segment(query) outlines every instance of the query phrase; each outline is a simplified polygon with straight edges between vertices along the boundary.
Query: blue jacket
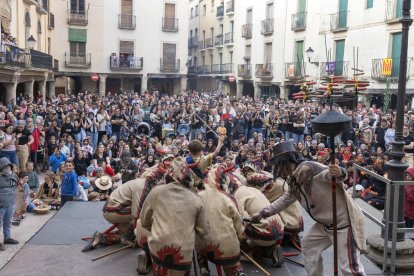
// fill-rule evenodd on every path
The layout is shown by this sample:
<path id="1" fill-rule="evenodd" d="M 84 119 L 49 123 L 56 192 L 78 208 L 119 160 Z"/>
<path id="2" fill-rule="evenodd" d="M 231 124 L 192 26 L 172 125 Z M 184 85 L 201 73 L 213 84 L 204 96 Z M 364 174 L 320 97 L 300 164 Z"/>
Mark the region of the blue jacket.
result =
<path id="1" fill-rule="evenodd" d="M 66 155 L 62 153 L 61 153 L 59 158 L 54 154 L 49 157 L 49 164 L 51 165 L 53 173 L 55 173 L 57 172 L 59 168 L 61 163 L 66 161 L 67 159 Z"/>
<path id="2" fill-rule="evenodd" d="M 61 195 L 64 196 L 71 196 L 76 197 L 78 193 L 78 178 L 77 174 L 73 171 L 69 173 L 64 173 L 61 186 Z"/>

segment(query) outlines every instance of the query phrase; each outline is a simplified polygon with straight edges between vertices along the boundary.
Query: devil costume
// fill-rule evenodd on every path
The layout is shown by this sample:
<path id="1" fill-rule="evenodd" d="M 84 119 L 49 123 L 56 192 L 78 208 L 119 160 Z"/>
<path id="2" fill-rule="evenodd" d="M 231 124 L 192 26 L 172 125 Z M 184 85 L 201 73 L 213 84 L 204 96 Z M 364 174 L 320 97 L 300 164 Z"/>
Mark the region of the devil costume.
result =
<path id="1" fill-rule="evenodd" d="M 301 154 L 295 151 L 292 143 L 285 142 L 276 145 L 273 150 L 275 166 L 274 170 L 275 176 L 279 176 L 284 167 L 295 164 L 294 172 L 288 181 L 289 189 L 284 195 L 262 210 L 259 216 L 265 218 L 279 213 L 298 200 L 315 222 L 311 228 L 302 239 L 302 249 L 305 259 L 305 268 L 309 276 L 318 276 L 323 275 L 322 259 L 321 255 L 333 242 L 333 211 L 331 181 L 331 176 L 327 166 L 316 162 L 308 161 L 303 161 Z M 366 246 L 363 214 L 351 197 L 344 191 L 342 181 L 346 179 L 346 171 L 342 168 L 342 176 L 337 178 L 337 215 L 338 237 L 338 255 L 341 273 L 345 276 L 352 275 L 366 275 L 360 260 L 360 252 L 366 250 Z"/>

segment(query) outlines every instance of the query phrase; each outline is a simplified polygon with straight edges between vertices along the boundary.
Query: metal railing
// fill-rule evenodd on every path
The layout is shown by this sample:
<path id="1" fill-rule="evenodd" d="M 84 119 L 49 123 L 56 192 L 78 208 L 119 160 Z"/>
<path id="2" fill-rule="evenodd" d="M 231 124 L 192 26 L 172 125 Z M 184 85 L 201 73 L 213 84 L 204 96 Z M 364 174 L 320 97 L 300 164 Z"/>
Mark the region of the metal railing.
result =
<path id="1" fill-rule="evenodd" d="M 250 24 L 244 24 L 246 25 L 242 25 L 242 37 L 245 38 L 252 38 L 252 26 L 254 25 Z"/>
<path id="2" fill-rule="evenodd" d="M 322 61 L 320 71 L 321 69 L 321 77 L 335 76 L 339 76 L 348 77 L 348 73 L 349 61 L 333 61 L 331 62 L 323 62 Z"/>
<path id="3" fill-rule="evenodd" d="M 273 64 L 267 63 L 269 64 L 256 64 L 255 76 L 259 78 L 273 78 Z"/>
<path id="4" fill-rule="evenodd" d="M 189 66 L 188 69 L 188 74 L 195 75 L 198 73 L 198 67 L 196 66 Z"/>
<path id="5" fill-rule="evenodd" d="M 36 68 L 51 70 L 53 70 L 54 62 L 53 63 L 53 58 L 51 55 L 35 50 L 31 49 L 30 51 L 31 67 Z"/>
<path id="6" fill-rule="evenodd" d="M 163 72 L 178 72 L 180 69 L 180 59 L 174 60 L 166 60 L 161 58 L 160 61 L 160 71 Z"/>
<path id="7" fill-rule="evenodd" d="M 178 22 L 179 22 L 177 18 L 169 18 L 163 17 L 162 20 L 162 30 L 168 32 L 178 32 Z"/>
<path id="8" fill-rule="evenodd" d="M 143 68 L 143 57 L 129 57 L 124 59 L 120 59 L 119 57 L 110 56 L 110 69 L 116 71 L 133 71 L 142 70 Z"/>
<path id="9" fill-rule="evenodd" d="M 48 28 L 50 29 L 54 29 L 55 23 L 54 18 L 54 14 L 50 12 L 49 11 L 48 22 Z"/>
<path id="10" fill-rule="evenodd" d="M 397 79 L 399 78 L 400 62 L 400 58 L 384 58 L 382 59 L 373 59 L 372 62 L 371 77 L 376 80 Z M 407 79 L 409 79 L 412 73 L 414 57 L 409 57 L 407 60 Z"/>
<path id="11" fill-rule="evenodd" d="M 197 69 L 198 74 L 210 74 L 212 70 L 212 69 L 211 65 L 201 65 L 203 66 L 198 66 Z"/>
<path id="12" fill-rule="evenodd" d="M 195 48 L 199 46 L 199 44 L 198 37 L 190 37 L 188 40 L 188 47 L 191 48 Z"/>
<path id="13" fill-rule="evenodd" d="M 48 13 L 48 5 L 47 0 L 38 0 L 38 4 L 37 4 L 36 8 L 39 13 L 46 14 Z"/>
<path id="14" fill-rule="evenodd" d="M 205 42 L 206 41 L 202 40 L 198 42 L 198 50 L 204 50 L 205 48 Z"/>
<path id="15" fill-rule="evenodd" d="M 334 13 L 336 14 L 331 14 L 331 31 L 333 32 L 337 32 L 347 30 L 347 18 L 348 12 L 346 11 L 342 11 L 344 12 Z"/>
<path id="16" fill-rule="evenodd" d="M 383 262 L 382 271 L 387 272 L 388 246 L 388 238 L 391 229 L 391 252 L 390 272 L 393 276 L 396 271 L 396 259 L 397 233 L 414 233 L 414 228 L 397 228 L 399 221 L 398 223 L 399 200 L 405 200 L 399 197 L 399 190 L 401 187 L 414 185 L 414 181 L 393 181 L 383 177 L 367 169 L 356 164 L 353 164 L 353 196 L 355 195 L 357 180 L 357 171 L 362 171 L 366 174 L 385 183 L 386 185 L 386 189 L 384 205 L 384 216 L 383 221 L 376 218 L 376 217 L 365 210 L 361 209 L 361 210 L 366 217 L 379 226 L 384 229 Z M 391 194 L 393 194 L 393 206 L 390 206 Z M 391 209 L 392 207 L 392 221 L 390 221 Z M 393 226 L 389 230 L 390 224 Z"/>
<path id="17" fill-rule="evenodd" d="M 269 18 L 261 21 L 261 34 L 265 35 L 269 35 L 273 34 L 274 30 L 274 20 L 273 18 Z"/>
<path id="18" fill-rule="evenodd" d="M 212 48 L 213 46 L 213 39 L 211 38 L 209 38 L 205 40 L 205 48 Z"/>
<path id="19" fill-rule="evenodd" d="M 227 14 L 232 13 L 234 13 L 234 0 L 230 0 L 232 1 L 227 1 L 226 6 L 226 12 Z"/>
<path id="20" fill-rule="evenodd" d="M 386 22 L 395 21 L 401 18 L 402 16 L 402 1 L 400 0 L 386 0 L 386 9 L 385 20 Z"/>
<path id="21" fill-rule="evenodd" d="M 291 19 L 291 30 L 296 31 L 305 30 L 306 28 L 307 12 L 299 12 L 301 13 L 292 14 Z"/>
<path id="22" fill-rule="evenodd" d="M 136 16 L 131 14 L 119 14 L 118 17 L 118 28 L 121 29 L 135 30 L 136 26 Z"/>
<path id="23" fill-rule="evenodd" d="M 65 53 L 65 66 L 68 67 L 84 68 L 88 68 L 91 67 L 91 53 L 67 53 L 69 52 Z"/>
<path id="24" fill-rule="evenodd" d="M 304 77 L 305 75 L 306 68 L 304 63 L 300 62 L 291 62 L 289 63 L 285 63 L 284 66 L 284 77 L 291 80 L 300 79 Z"/>
<path id="25" fill-rule="evenodd" d="M 69 10 L 68 12 L 68 16 L 67 23 L 70 25 L 86 26 L 88 23 L 88 14 L 84 12 L 72 11 Z"/>
<path id="26" fill-rule="evenodd" d="M 224 5 L 221 5 L 217 7 L 216 17 L 217 17 L 219 18 L 224 16 Z"/>
<path id="27" fill-rule="evenodd" d="M 221 35 L 216 35 L 214 45 L 219 47 L 223 45 L 223 34 L 219 34 Z"/>
<path id="28" fill-rule="evenodd" d="M 30 54 L 26 53 L 24 49 L 19 48 L 15 46 L 5 44 L 1 46 L 0 57 L 0 67 L 8 67 L 25 68 L 29 65 L 30 59 Z"/>
<path id="29" fill-rule="evenodd" d="M 239 64 L 238 67 L 238 76 L 244 78 L 248 78 L 252 77 L 251 64 Z"/>
<path id="30" fill-rule="evenodd" d="M 224 43 L 225 44 L 230 44 L 234 43 L 233 36 L 234 38 L 234 34 L 233 32 L 229 32 L 225 34 Z"/>
<path id="31" fill-rule="evenodd" d="M 211 73 L 216 74 L 227 74 L 232 72 L 232 65 L 231 63 L 227 63 L 225 64 L 213 64 L 211 67 Z"/>

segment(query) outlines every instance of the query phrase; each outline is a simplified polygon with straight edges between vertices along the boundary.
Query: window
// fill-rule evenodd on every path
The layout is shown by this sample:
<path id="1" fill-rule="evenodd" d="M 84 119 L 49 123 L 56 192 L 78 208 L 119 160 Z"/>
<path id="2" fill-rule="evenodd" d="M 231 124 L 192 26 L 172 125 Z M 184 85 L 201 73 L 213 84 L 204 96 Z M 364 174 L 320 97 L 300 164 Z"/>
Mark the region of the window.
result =
<path id="1" fill-rule="evenodd" d="M 175 4 L 165 3 L 165 18 L 171 18 L 171 19 L 175 18 Z"/>
<path id="2" fill-rule="evenodd" d="M 132 41 L 120 41 L 120 46 L 119 51 L 120 55 L 124 54 L 125 55 L 134 55 L 134 42 Z"/>
<path id="3" fill-rule="evenodd" d="M 199 7 L 200 6 L 196 5 L 195 10 L 195 16 L 198 16 L 199 14 Z"/>
<path id="4" fill-rule="evenodd" d="M 245 52 L 244 59 L 245 59 L 247 63 L 249 63 L 251 56 L 251 45 L 246 45 L 245 48 Z"/>
<path id="5" fill-rule="evenodd" d="M 176 46 L 175 44 L 165 43 L 163 45 L 163 69 L 166 70 L 175 70 L 176 66 Z"/>
<path id="6" fill-rule="evenodd" d="M 71 13 L 84 14 L 85 14 L 85 1 L 83 0 L 72 0 L 70 1 Z"/>
<path id="7" fill-rule="evenodd" d="M 42 28 L 41 23 L 42 22 L 38 21 L 37 32 L 37 48 L 40 52 L 41 51 L 41 47 L 42 35 Z"/>
<path id="8" fill-rule="evenodd" d="M 122 0 L 121 3 L 121 14 L 130 15 L 134 14 L 133 13 L 133 5 L 132 0 Z"/>
<path id="9" fill-rule="evenodd" d="M 298 13 L 302 13 L 306 12 L 306 0 L 298 0 Z"/>
<path id="10" fill-rule="evenodd" d="M 190 18 L 193 18 L 194 16 L 194 10 L 195 9 L 191 8 Z"/>
<path id="11" fill-rule="evenodd" d="M 70 42 L 70 56 L 86 57 L 86 43 L 80 42 Z"/>
<path id="12" fill-rule="evenodd" d="M 203 16 L 207 15 L 206 14 L 206 5 L 203 5 Z"/>
<path id="13" fill-rule="evenodd" d="M 344 56 L 345 44 L 345 40 L 336 40 L 335 43 L 335 72 L 334 72 L 336 76 L 340 76 L 343 74 L 344 62 Z"/>
<path id="14" fill-rule="evenodd" d="M 374 8 L 373 7 L 374 0 L 367 0 L 366 5 L 366 9 Z"/>
<path id="15" fill-rule="evenodd" d="M 399 71 L 401 53 L 402 33 L 398 32 L 399 33 L 395 33 L 391 34 L 391 48 L 392 68 L 392 76 L 398 77 Z"/>
<path id="16" fill-rule="evenodd" d="M 48 46 L 47 44 L 48 50 L 47 52 L 50 56 L 51 52 L 51 39 L 49 36 L 47 40 L 48 42 Z"/>
<path id="17" fill-rule="evenodd" d="M 211 0 L 211 12 L 214 12 L 215 0 Z"/>
<path id="18" fill-rule="evenodd" d="M 272 43 L 266 43 L 265 46 L 265 57 L 264 55 L 265 64 L 271 64 L 272 62 Z"/>
<path id="19" fill-rule="evenodd" d="M 30 36 L 30 31 L 31 23 L 30 16 L 29 12 L 26 12 L 25 17 L 25 23 L 24 21 L 25 29 L 25 44 L 26 48 L 28 47 L 27 40 Z"/>
<path id="20" fill-rule="evenodd" d="M 273 3 L 269 3 L 268 5 L 267 3 L 266 10 L 266 19 L 271 19 L 275 18 L 273 16 L 274 12 Z"/>

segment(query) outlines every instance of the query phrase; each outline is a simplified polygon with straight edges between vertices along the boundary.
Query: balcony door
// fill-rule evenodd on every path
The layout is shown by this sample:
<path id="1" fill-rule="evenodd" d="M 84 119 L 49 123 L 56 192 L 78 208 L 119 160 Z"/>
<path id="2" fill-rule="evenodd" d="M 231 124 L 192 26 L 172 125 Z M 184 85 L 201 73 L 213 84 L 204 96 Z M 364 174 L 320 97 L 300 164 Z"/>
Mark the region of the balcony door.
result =
<path id="1" fill-rule="evenodd" d="M 252 15 L 252 9 L 249 9 L 246 14 L 246 24 L 252 24 L 253 20 Z"/>
<path id="2" fill-rule="evenodd" d="M 298 0 L 298 13 L 301 13 L 306 12 L 306 0 Z"/>
<path id="3" fill-rule="evenodd" d="M 166 27 L 172 30 L 173 28 L 174 30 L 175 18 L 175 4 L 167 3 L 165 3 L 165 21 Z"/>
<path id="4" fill-rule="evenodd" d="M 348 4 L 348 0 L 339 0 L 339 10 L 338 27 L 341 28 L 346 28 L 347 24 L 347 18 Z"/>
<path id="5" fill-rule="evenodd" d="M 298 14 L 296 18 L 297 22 L 297 26 L 299 27 L 303 27 L 305 26 L 305 22 L 306 6 L 306 0 L 298 0 Z"/>
<path id="6" fill-rule="evenodd" d="M 132 65 L 132 61 L 134 54 L 134 42 L 132 41 L 120 41 L 119 56 L 119 63 L 120 67 L 129 67 Z"/>
<path id="7" fill-rule="evenodd" d="M 392 34 L 392 47 L 391 51 L 392 63 L 392 76 L 394 77 L 398 77 L 399 73 L 400 59 L 401 53 L 402 33 L 400 32 L 398 33 L 396 33 Z"/>
<path id="8" fill-rule="evenodd" d="M 175 70 L 176 58 L 176 45 L 174 44 L 168 43 L 164 43 L 163 46 L 163 69 L 166 70 Z"/>
<path id="9" fill-rule="evenodd" d="M 274 10 L 273 3 L 269 3 L 268 5 L 267 3 L 266 10 L 266 19 L 273 19 L 274 17 Z"/>
<path id="10" fill-rule="evenodd" d="M 339 40 L 335 41 L 335 69 L 334 71 L 335 75 L 340 76 L 342 76 L 343 72 L 344 64 L 344 54 L 345 44 L 345 40 Z"/>
<path id="11" fill-rule="evenodd" d="M 304 42 L 303 40 L 301 41 L 296 41 L 295 44 L 295 61 L 293 62 L 297 62 L 295 68 L 295 76 L 301 76 L 302 71 L 303 72 L 302 68 L 303 64 L 304 50 Z"/>
<path id="12" fill-rule="evenodd" d="M 395 14 L 396 18 L 401 18 L 402 16 L 402 10 L 403 0 L 396 0 L 395 7 Z"/>
<path id="13" fill-rule="evenodd" d="M 264 58 L 265 64 L 271 64 L 272 62 L 272 43 L 266 43 L 265 46 L 265 50 L 264 54 L 265 54 Z"/>
<path id="14" fill-rule="evenodd" d="M 86 65 L 86 43 L 82 42 L 70 42 L 70 64 Z"/>
<path id="15" fill-rule="evenodd" d="M 73 13 L 80 14 L 85 14 L 85 0 L 71 0 L 70 3 L 71 12 Z"/>

